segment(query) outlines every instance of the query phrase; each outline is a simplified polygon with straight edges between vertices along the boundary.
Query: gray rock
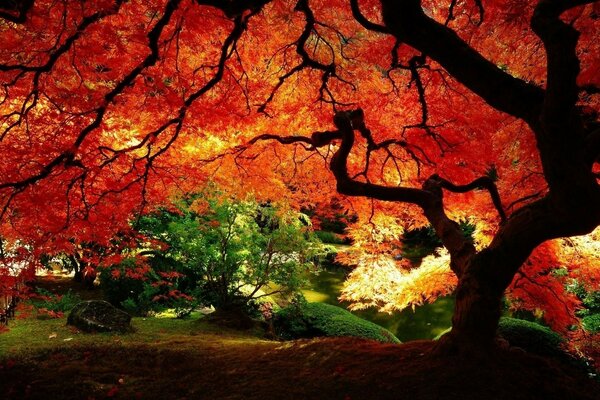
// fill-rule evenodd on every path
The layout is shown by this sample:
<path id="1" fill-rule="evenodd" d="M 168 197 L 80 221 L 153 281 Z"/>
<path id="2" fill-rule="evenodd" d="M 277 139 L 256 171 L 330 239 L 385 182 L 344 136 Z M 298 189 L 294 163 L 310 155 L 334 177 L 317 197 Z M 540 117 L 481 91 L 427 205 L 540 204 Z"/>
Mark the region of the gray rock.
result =
<path id="1" fill-rule="evenodd" d="M 133 331 L 130 323 L 131 317 L 128 313 L 116 308 L 106 301 L 98 300 L 91 300 L 78 303 L 71 311 L 67 320 L 67 325 L 72 325 L 85 332 L 119 332 L 123 333 Z"/>

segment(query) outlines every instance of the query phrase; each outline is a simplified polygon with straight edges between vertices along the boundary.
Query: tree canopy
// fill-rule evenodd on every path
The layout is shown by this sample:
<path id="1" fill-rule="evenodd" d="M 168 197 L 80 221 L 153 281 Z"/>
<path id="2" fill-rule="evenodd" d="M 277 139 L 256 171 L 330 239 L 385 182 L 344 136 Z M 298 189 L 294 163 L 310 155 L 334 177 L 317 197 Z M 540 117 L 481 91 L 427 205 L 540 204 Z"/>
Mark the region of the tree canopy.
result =
<path id="1" fill-rule="evenodd" d="M 259 199 L 275 199 L 299 206 L 318 206 L 337 196 L 359 216 L 362 229 L 417 227 L 431 224 L 449 253 L 449 266 L 458 282 L 454 335 L 488 337 L 496 331 L 501 293 L 512 283 L 514 297 L 556 304 L 557 293 L 539 288 L 561 286 L 551 282 L 550 269 L 565 265 L 577 272 L 598 290 L 597 227 L 600 223 L 600 132 L 597 118 L 599 106 L 598 3 L 591 0 L 481 1 L 393 0 L 249 0 L 64 1 L 28 0 L 0 5 L 0 155 L 0 216 L 2 235 L 7 241 L 40 251 L 68 251 L 75 242 L 87 241 L 105 244 L 135 216 L 179 193 L 191 192 L 211 180 L 240 196 L 249 191 Z M 467 218 L 478 227 L 474 244 L 464 238 L 456 221 Z M 546 243 L 551 239 L 587 234 L 588 238 Z M 562 327 L 571 322 L 563 316 Z"/>

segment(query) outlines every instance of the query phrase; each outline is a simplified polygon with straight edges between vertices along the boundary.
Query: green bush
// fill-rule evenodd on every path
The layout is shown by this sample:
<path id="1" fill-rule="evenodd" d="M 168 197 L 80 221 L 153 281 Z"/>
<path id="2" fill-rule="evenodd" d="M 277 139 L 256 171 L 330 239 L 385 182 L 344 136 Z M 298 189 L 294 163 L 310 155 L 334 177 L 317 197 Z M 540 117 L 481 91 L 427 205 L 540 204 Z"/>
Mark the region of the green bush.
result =
<path id="1" fill-rule="evenodd" d="M 121 308 L 129 314 L 135 316 L 140 314 L 139 306 L 135 300 L 131 298 L 128 298 L 120 303 Z"/>
<path id="2" fill-rule="evenodd" d="M 136 299 L 144 290 L 144 282 L 140 279 L 134 278 L 127 276 L 127 270 L 135 268 L 135 261 L 132 257 L 131 259 L 125 259 L 121 264 L 112 266 L 111 268 L 102 269 L 99 275 L 100 285 L 103 291 L 105 299 L 113 305 L 117 307 L 121 306 L 121 303 L 128 299 Z"/>
<path id="3" fill-rule="evenodd" d="M 600 310 L 600 291 L 592 291 L 587 293 L 582 302 L 584 306 L 592 312 L 592 313 L 597 314 Z"/>
<path id="4" fill-rule="evenodd" d="M 81 298 L 70 290 L 62 296 L 55 294 L 39 287 L 36 291 L 37 296 L 32 300 L 32 304 L 39 309 L 45 309 L 52 312 L 68 312 L 77 304 L 81 302 Z"/>
<path id="5" fill-rule="evenodd" d="M 321 231 L 314 231 L 315 236 L 322 242 L 328 244 L 345 244 L 346 240 L 342 237 L 335 233 L 330 231 L 323 231 L 319 230 Z"/>
<path id="6" fill-rule="evenodd" d="M 286 339 L 319 337 L 320 336 L 347 336 L 360 337 L 388 343 L 401 343 L 394 335 L 386 329 L 376 324 L 362 319 L 339 307 L 322 303 L 313 303 L 299 302 L 281 310 L 275 314 L 274 321 L 275 329 L 278 335 Z"/>
<path id="7" fill-rule="evenodd" d="M 587 316 L 582 319 L 584 329 L 592 333 L 600 333 L 600 313 L 596 313 L 598 314 L 592 314 Z"/>
<path id="8" fill-rule="evenodd" d="M 159 209 L 138 219 L 134 225 L 135 229 L 155 244 L 153 248 L 144 249 L 150 270 L 145 277 L 157 291 L 150 298 L 170 308 L 175 308 L 178 315 L 185 316 L 198 304 L 211 305 L 218 309 L 229 310 L 236 309 L 256 313 L 256 307 L 252 303 L 253 299 L 277 292 L 286 297 L 299 290 L 305 279 L 303 274 L 314 269 L 313 261 L 322 253 L 322 243 L 315 238 L 310 229 L 310 221 L 296 211 L 269 203 L 227 200 L 216 192 L 209 190 L 204 194 L 192 194 L 173 204 L 172 209 Z M 145 292 L 134 292 L 135 296 L 128 295 L 120 299 L 119 303 L 129 298 L 139 301 Z M 277 285 L 277 289 L 270 289 L 269 284 Z"/>
<path id="9" fill-rule="evenodd" d="M 566 354 L 561 347 L 565 340 L 563 337 L 550 329 L 534 322 L 512 318 L 504 317 L 500 319 L 498 330 L 498 334 L 509 342 L 513 346 L 520 347 L 529 352 L 544 356 L 551 356 L 561 358 Z"/>

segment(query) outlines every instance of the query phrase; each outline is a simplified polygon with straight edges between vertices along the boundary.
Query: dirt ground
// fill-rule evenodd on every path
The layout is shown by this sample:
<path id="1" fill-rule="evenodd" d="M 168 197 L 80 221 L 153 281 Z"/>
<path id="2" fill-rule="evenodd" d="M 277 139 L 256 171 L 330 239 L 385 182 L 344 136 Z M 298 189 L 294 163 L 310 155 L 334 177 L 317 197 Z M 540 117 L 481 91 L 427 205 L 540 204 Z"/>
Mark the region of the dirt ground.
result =
<path id="1" fill-rule="evenodd" d="M 386 345 L 358 339 L 334 338 L 281 343 L 261 341 L 221 344 L 216 337 L 192 349 L 188 343 L 164 343 L 160 346 L 88 346 L 43 352 L 23 360 L 6 360 L 0 367 L 0 391 L 6 399 L 317 399 L 411 399 L 511 399 L 599 399 L 599 385 L 552 362 L 518 352 L 499 351 L 493 359 L 475 361 L 456 358 L 432 358 L 426 354 L 433 343 L 425 341 L 413 342 L 402 345 Z"/>

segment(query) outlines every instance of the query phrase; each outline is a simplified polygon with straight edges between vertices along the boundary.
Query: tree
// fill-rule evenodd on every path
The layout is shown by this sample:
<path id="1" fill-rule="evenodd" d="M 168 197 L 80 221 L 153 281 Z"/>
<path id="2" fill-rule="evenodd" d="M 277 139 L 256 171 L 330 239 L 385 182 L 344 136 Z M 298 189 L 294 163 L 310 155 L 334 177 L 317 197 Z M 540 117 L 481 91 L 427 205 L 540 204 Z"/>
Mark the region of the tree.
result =
<path id="1" fill-rule="evenodd" d="M 417 227 L 430 223 L 448 251 L 451 269 L 458 279 L 453 330 L 439 344 L 443 348 L 491 345 L 496 331 L 502 294 L 536 248 L 551 239 L 588 234 L 600 224 L 600 131 L 598 123 L 598 8 L 592 0 L 483 1 L 391 0 L 249 0 L 157 0 L 148 2 L 96 0 L 80 3 L 38 0 L 4 8 L 0 15 L 1 53 L 0 134 L 0 197 L 3 235 L 43 247 L 61 248 L 72 237 L 100 244 L 125 225 L 130 216 L 180 190 L 190 191 L 210 178 L 235 191 L 252 190 L 258 199 L 282 198 L 305 206 L 321 202 L 338 192 L 366 224 L 384 213 Z M 464 238 L 456 221 L 467 216 L 477 220 L 486 239 L 477 248 Z"/>
<path id="2" fill-rule="evenodd" d="M 304 275 L 314 265 L 310 262 L 318 253 L 320 249 L 318 242 L 314 240 L 298 213 L 271 205 L 260 205 L 252 201 L 233 201 L 210 197 L 204 198 L 197 196 L 182 203 L 174 213 L 164 210 L 141 217 L 136 225 L 138 230 L 160 248 L 143 252 L 151 255 L 150 264 L 155 273 L 166 274 L 174 272 L 180 275 L 176 289 L 189 295 L 194 295 L 201 303 L 211 305 L 220 310 L 245 309 L 252 301 L 276 294 L 294 294 L 299 288 Z"/>

